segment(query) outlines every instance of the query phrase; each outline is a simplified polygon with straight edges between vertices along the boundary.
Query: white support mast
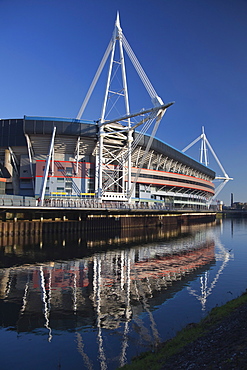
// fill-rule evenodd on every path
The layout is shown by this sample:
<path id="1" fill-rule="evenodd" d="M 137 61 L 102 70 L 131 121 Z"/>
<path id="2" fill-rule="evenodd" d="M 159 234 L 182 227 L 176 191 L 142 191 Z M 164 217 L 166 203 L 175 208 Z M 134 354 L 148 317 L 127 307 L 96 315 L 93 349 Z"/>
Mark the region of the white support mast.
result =
<path id="1" fill-rule="evenodd" d="M 118 62 L 121 66 L 123 88 L 121 92 L 114 92 L 114 94 L 118 94 L 124 96 L 125 110 L 126 115 L 130 115 L 128 91 L 126 75 L 124 55 L 123 51 L 122 34 L 122 30 L 120 24 L 119 13 L 117 13 L 117 16 L 111 44 L 112 45 L 110 61 L 107 80 L 105 94 L 101 114 L 101 118 L 99 124 L 99 160 L 98 173 L 96 177 L 98 180 L 98 197 L 100 200 L 103 194 L 102 191 L 103 164 L 102 161 L 103 157 L 103 153 L 104 139 L 105 133 L 103 123 L 104 125 L 106 114 L 106 108 L 110 93 L 110 86 L 112 78 L 113 62 L 118 63 L 114 60 L 116 45 L 116 43 L 118 40 L 119 46 L 120 61 Z M 127 191 L 130 192 L 131 182 L 131 144 L 133 140 L 132 137 L 130 118 L 127 119 L 128 124 L 127 147 L 128 145 L 127 167 L 124 162 L 122 166 L 127 168 Z M 124 180 L 123 178 L 122 192 L 124 193 Z"/>
<path id="2" fill-rule="evenodd" d="M 122 30 L 120 26 L 119 16 L 119 12 L 117 15 L 116 26 L 118 30 L 119 45 L 120 53 L 120 57 L 122 76 L 124 95 L 125 106 L 126 114 L 129 115 L 130 113 L 128 92 L 126 74 L 124 56 L 123 51 L 122 36 Z M 131 162 L 132 164 L 131 155 L 131 146 L 133 139 L 133 135 L 132 137 L 133 132 L 134 131 L 130 130 L 131 126 L 130 118 L 127 119 L 129 131 L 128 132 L 127 144 L 128 148 L 127 155 L 127 167 L 128 171 L 127 182 L 127 192 L 129 193 L 131 186 Z"/>
<path id="3" fill-rule="evenodd" d="M 205 164 L 206 167 L 209 164 L 207 152 L 207 147 L 208 147 L 213 156 L 217 163 L 223 174 L 223 176 L 216 176 L 214 180 L 218 180 L 222 181 L 215 190 L 215 193 L 208 203 L 208 205 L 210 205 L 212 201 L 216 198 L 225 185 L 227 184 L 229 180 L 233 180 L 234 179 L 229 177 L 220 161 L 212 147 L 207 138 L 204 129 L 204 127 L 202 127 L 202 134 L 182 150 L 183 153 L 189 149 L 200 140 L 201 140 L 200 159 L 200 163 Z"/>
<path id="4" fill-rule="evenodd" d="M 208 166 L 209 162 L 208 161 L 207 155 L 206 140 L 206 136 L 204 130 L 204 126 L 202 126 L 201 144 L 200 158 L 200 162 L 205 164 L 205 166 Z M 204 161 L 203 159 L 204 156 Z"/>
<path id="5" fill-rule="evenodd" d="M 40 206 L 43 206 L 44 200 L 45 192 L 47 181 L 49 170 L 50 163 L 52 155 L 54 148 L 55 135 L 56 131 L 56 127 L 54 127 L 53 130 L 50 146 L 48 155 L 47 156 L 46 163 L 43 176 L 42 181 L 40 192 Z"/>
<path id="6" fill-rule="evenodd" d="M 110 59 L 104 97 L 101 112 L 101 117 L 98 123 L 98 140 L 95 153 L 96 153 L 95 193 L 99 201 L 110 199 L 112 200 L 131 201 L 131 195 L 133 191 L 134 184 L 131 184 L 132 152 L 137 145 L 140 138 L 133 140 L 133 132 L 138 126 L 143 125 L 141 136 L 143 136 L 155 120 L 157 121 L 153 129 L 147 148 L 147 152 L 151 145 L 153 137 L 166 110 L 172 103 L 164 105 L 163 101 L 157 94 L 123 34 L 120 24 L 119 12 L 117 15 L 113 35 L 82 105 L 76 119 L 80 120 L 96 84 L 108 58 Z M 124 56 L 125 51 L 142 81 L 145 88 L 150 96 L 154 108 L 131 115 L 130 112 L 129 99 Z M 121 98 L 124 98 L 124 107 L 125 115 L 120 118 L 112 120 L 106 118 Z M 113 81 L 116 76 L 119 67 L 121 67 L 121 77 L 117 79 L 122 83 L 121 89 L 117 91 L 114 87 Z M 131 118 L 146 115 L 139 123 L 131 126 Z M 109 103 L 113 104 L 109 109 Z"/>
<path id="7" fill-rule="evenodd" d="M 34 177 L 33 164 L 33 152 L 31 142 L 29 137 L 26 133 L 25 136 L 27 142 L 28 154 L 29 160 L 30 172 L 32 180 L 32 186 L 34 195 L 35 193 L 35 184 L 34 179 L 35 175 Z"/>

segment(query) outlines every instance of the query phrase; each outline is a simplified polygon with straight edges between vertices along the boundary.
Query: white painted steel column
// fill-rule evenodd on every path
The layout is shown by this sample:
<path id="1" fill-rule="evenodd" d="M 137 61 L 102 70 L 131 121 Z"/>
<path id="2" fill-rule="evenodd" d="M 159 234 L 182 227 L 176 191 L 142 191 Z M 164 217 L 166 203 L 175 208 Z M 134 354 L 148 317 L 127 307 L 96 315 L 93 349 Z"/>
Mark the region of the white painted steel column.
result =
<path id="1" fill-rule="evenodd" d="M 43 177 L 42 180 L 40 195 L 40 205 L 43 206 L 44 199 L 46 186 L 47 182 L 48 175 L 50 162 L 53 149 L 54 145 L 56 129 L 56 127 L 54 127 L 51 141 L 50 146 L 49 152 L 46 160 L 46 164 Z"/>
<path id="2" fill-rule="evenodd" d="M 97 197 L 101 202 L 103 194 L 102 189 L 102 179 L 103 167 L 102 169 L 103 161 L 103 146 L 104 128 L 102 124 L 104 123 L 105 119 L 105 115 L 108 96 L 109 92 L 109 88 L 111 79 L 111 75 L 112 71 L 114 54 L 115 50 L 116 38 L 116 26 L 113 33 L 113 34 L 111 46 L 111 54 L 109 67 L 107 80 L 105 94 L 101 112 L 101 118 L 99 124 L 98 122 L 99 128 L 99 143 L 98 164 L 98 169 L 96 168 L 97 173 L 96 176 L 96 180 L 98 177 L 98 189 L 96 189 Z"/>
<path id="3" fill-rule="evenodd" d="M 99 131 L 99 145 L 98 164 L 98 183 L 97 196 L 99 200 L 102 200 L 103 192 L 102 193 L 103 179 L 103 167 L 102 169 L 103 163 L 103 148 L 104 142 L 103 144 L 104 136 L 104 127 L 102 126 L 100 126 Z"/>
<path id="4" fill-rule="evenodd" d="M 99 152 L 98 154 L 99 148 L 99 144 L 98 142 L 98 146 L 95 159 L 95 192 L 97 198 L 98 196 L 99 180 Z"/>
<path id="5" fill-rule="evenodd" d="M 52 172 L 51 176 L 54 176 L 54 144 L 52 150 L 51 165 L 52 163 L 51 169 L 52 167 L 51 172 Z"/>
<path id="6" fill-rule="evenodd" d="M 118 30 L 119 47 L 120 53 L 120 57 L 122 76 L 123 85 L 126 115 L 130 114 L 129 102 L 128 91 L 126 75 L 125 64 L 123 49 L 122 36 L 122 30 L 120 24 L 119 14 L 117 14 L 116 26 Z M 128 147 L 127 166 L 127 172 L 128 170 L 127 179 L 127 191 L 128 195 L 130 193 L 131 185 L 131 173 L 132 161 L 131 157 L 132 149 L 132 144 L 133 140 L 131 126 L 130 118 L 128 118 L 128 136 L 127 143 Z M 123 189 L 125 185 L 125 183 L 124 185 L 125 177 L 124 175 L 123 180 Z M 130 203 L 131 199 L 129 196 L 129 201 Z M 125 166 L 125 164 L 122 165 Z"/>
<path id="7" fill-rule="evenodd" d="M 208 166 L 209 162 L 208 164 L 207 153 L 206 140 L 206 136 L 204 132 L 204 126 L 202 126 L 201 145 L 200 162 L 201 163 L 203 164 L 203 154 L 204 156 L 204 160 L 205 166 Z"/>
<path id="8" fill-rule="evenodd" d="M 105 94 L 101 112 L 101 122 L 102 124 L 105 120 L 105 114 L 107 102 L 109 90 L 111 79 L 112 70 L 113 64 L 113 60 L 115 51 L 116 39 L 116 26 L 113 33 L 112 42 L 112 46 L 110 61 L 109 67 L 107 80 Z"/>
<path id="9" fill-rule="evenodd" d="M 35 196 L 35 188 L 34 177 L 33 168 L 32 153 L 31 154 L 32 149 L 31 142 L 29 137 L 26 133 L 25 135 L 25 139 L 26 137 L 28 151 L 29 161 L 30 171 L 32 179 L 32 185 L 34 194 Z"/>
<path id="10" fill-rule="evenodd" d="M 78 175 L 79 167 L 79 160 L 80 144 L 80 138 L 79 136 L 77 140 L 76 153 L 76 175 Z"/>

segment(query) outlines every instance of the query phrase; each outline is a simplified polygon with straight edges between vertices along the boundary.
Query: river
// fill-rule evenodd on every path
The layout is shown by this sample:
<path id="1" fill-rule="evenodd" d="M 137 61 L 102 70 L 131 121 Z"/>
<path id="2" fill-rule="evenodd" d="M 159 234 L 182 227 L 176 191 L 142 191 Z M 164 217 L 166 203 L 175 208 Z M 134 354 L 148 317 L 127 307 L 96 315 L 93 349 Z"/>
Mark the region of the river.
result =
<path id="1" fill-rule="evenodd" d="M 176 332 L 189 323 L 200 321 L 213 307 L 223 304 L 244 292 L 247 287 L 246 263 L 247 259 L 247 219 L 223 219 L 210 224 L 182 226 L 178 229 L 165 230 L 161 228 L 153 230 L 125 230 L 116 235 L 106 235 L 94 233 L 83 235 L 67 233 L 9 237 L 1 240 L 0 258 L 0 369 L 47 369 L 116 369 L 143 351 L 155 348 L 158 343 L 174 336 Z"/>

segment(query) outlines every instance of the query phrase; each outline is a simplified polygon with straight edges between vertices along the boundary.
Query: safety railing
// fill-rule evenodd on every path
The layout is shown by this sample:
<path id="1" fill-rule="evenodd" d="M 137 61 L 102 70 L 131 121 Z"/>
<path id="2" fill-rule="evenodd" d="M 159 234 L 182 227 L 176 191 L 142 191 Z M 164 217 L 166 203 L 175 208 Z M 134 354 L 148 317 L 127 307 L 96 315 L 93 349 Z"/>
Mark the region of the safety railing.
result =
<path id="1" fill-rule="evenodd" d="M 179 208 L 175 207 L 170 203 L 162 203 L 140 202 L 131 203 L 131 204 L 124 202 L 108 201 L 100 202 L 95 199 L 56 199 L 52 198 L 50 199 L 44 199 L 42 207 L 49 208 L 62 208 L 85 209 L 91 208 L 96 209 L 126 209 L 167 210 L 174 210 Z M 36 199 L 31 197 L 11 196 L 4 196 L 0 198 L 0 206 L 9 207 L 41 207 L 40 201 Z M 182 210 L 204 210 L 207 208 L 203 205 L 197 208 L 183 207 Z"/>

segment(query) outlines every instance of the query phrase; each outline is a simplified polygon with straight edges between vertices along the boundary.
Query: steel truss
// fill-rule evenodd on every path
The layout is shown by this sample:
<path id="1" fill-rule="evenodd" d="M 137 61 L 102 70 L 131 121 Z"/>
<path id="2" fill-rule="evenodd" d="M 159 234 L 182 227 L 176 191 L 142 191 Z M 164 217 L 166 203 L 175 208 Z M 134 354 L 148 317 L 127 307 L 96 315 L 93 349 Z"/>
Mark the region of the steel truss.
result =
<path id="1" fill-rule="evenodd" d="M 200 163 L 205 164 L 205 166 L 208 166 L 209 162 L 208 161 L 208 151 L 207 146 L 209 149 L 216 161 L 223 174 L 223 176 L 216 176 L 215 179 L 220 181 L 220 184 L 216 187 L 214 196 L 208 201 L 208 205 L 210 205 L 216 198 L 220 192 L 228 182 L 229 180 L 233 180 L 234 179 L 229 177 L 221 163 L 212 147 L 209 142 L 206 136 L 204 129 L 203 125 L 202 128 L 202 134 L 182 150 L 183 153 L 189 149 L 200 140 L 201 140 L 200 156 Z"/>
<path id="2" fill-rule="evenodd" d="M 101 113 L 101 117 L 98 123 L 98 140 L 93 154 L 96 156 L 95 191 L 97 197 L 100 201 L 105 200 L 118 200 L 131 202 L 131 198 L 139 175 L 148 155 L 152 142 L 160 122 L 168 107 L 174 103 L 164 104 L 156 92 L 123 34 L 120 24 L 119 14 L 117 14 L 114 31 L 110 42 L 107 48 L 78 114 L 77 119 L 81 118 L 108 58 L 110 58 L 108 73 L 105 92 Z M 151 98 L 153 108 L 133 114 L 130 113 L 128 90 L 125 66 L 124 50 L 128 56 Z M 131 170 L 133 163 L 132 156 L 143 136 L 148 130 L 152 131 L 150 138 L 140 161 L 138 159 L 138 170 L 133 181 L 131 175 Z M 122 97 L 125 112 L 124 116 L 110 121 L 105 118 L 119 102 Z M 121 71 L 121 80 L 122 85 L 120 89 L 114 91 L 113 81 L 116 76 L 117 72 L 113 71 L 115 64 Z M 133 131 L 141 125 L 141 132 L 133 138 Z M 134 117 L 141 120 L 137 123 L 133 124 L 130 119 Z M 116 49 L 117 43 L 119 50 L 119 60 L 116 59 Z M 112 105 L 110 108 L 108 103 L 113 101 Z"/>

